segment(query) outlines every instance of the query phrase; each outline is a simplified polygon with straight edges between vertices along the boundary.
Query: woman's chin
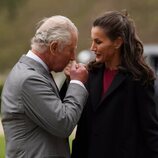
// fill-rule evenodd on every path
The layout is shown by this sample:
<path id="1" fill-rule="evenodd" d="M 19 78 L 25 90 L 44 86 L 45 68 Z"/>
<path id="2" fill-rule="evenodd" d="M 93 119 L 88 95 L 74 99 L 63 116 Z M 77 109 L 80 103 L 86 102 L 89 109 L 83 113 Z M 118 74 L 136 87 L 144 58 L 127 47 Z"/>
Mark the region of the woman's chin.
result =
<path id="1" fill-rule="evenodd" d="M 99 63 L 103 63 L 105 62 L 101 60 L 96 58 L 96 62 Z"/>

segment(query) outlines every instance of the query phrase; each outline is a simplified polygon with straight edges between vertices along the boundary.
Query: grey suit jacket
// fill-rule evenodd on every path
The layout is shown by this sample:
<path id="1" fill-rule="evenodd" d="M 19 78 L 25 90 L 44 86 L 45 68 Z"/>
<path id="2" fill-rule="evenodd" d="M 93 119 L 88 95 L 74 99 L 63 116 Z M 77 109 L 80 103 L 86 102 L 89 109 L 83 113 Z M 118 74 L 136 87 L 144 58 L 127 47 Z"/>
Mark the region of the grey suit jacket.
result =
<path id="1" fill-rule="evenodd" d="M 68 137 L 71 133 L 77 123 L 79 119 L 88 95 L 86 89 L 79 85 L 74 83 L 70 83 L 65 98 L 61 101 L 58 90 L 55 85 L 55 84 L 50 75 L 44 68 L 41 64 L 28 57 L 23 55 L 16 65 L 14 67 L 10 73 L 5 83 L 2 94 L 2 122 L 4 130 L 6 141 L 6 158 L 69 158 L 70 154 L 68 141 Z"/>

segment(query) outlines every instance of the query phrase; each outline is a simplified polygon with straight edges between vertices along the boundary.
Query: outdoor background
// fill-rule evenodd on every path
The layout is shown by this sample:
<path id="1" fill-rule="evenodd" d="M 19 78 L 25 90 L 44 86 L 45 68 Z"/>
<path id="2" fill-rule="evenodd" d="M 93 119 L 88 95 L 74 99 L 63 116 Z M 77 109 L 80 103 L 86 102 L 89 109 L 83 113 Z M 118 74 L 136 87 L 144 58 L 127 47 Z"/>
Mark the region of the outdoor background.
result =
<path id="1" fill-rule="evenodd" d="M 98 16 L 106 11 L 113 10 L 121 10 L 126 9 L 130 15 L 135 21 L 138 33 L 140 37 L 144 44 L 158 44 L 158 0 L 140 0 L 142 1 L 134 0 L 0 0 L 0 94 L 4 82 L 8 73 L 12 67 L 18 60 L 21 55 L 27 52 L 30 48 L 30 41 L 32 37 L 35 32 L 35 27 L 37 22 L 43 18 L 48 17 L 54 15 L 63 15 L 69 17 L 75 24 L 79 30 L 79 39 L 77 52 L 87 49 L 89 49 L 91 42 L 90 35 L 90 31 L 93 20 Z M 4 158 L 4 142 L 3 131 L 0 123 L 0 158 Z M 74 135 L 70 138 L 72 139 Z"/>

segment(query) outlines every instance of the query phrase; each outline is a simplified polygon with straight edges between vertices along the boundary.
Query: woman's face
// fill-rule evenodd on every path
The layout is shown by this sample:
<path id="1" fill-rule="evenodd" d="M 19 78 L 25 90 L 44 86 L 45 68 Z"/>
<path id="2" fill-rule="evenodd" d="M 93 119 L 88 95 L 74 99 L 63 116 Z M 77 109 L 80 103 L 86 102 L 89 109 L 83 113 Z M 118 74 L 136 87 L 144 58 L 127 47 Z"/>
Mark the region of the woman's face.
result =
<path id="1" fill-rule="evenodd" d="M 118 54 L 117 42 L 115 41 L 111 41 L 107 35 L 106 35 L 104 31 L 101 27 L 95 26 L 96 27 L 92 27 L 91 31 L 91 35 L 92 41 L 91 50 L 95 52 L 96 56 L 96 62 L 102 63 L 106 63 L 106 62 L 110 63 L 118 59 L 115 58 L 118 58 L 119 55 Z"/>

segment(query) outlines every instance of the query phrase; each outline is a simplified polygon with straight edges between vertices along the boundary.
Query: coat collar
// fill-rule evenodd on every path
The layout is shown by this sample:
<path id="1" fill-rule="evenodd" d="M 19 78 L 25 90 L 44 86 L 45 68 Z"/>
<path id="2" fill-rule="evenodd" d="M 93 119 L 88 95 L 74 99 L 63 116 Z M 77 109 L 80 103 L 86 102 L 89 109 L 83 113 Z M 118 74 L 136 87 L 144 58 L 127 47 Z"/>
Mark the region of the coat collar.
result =
<path id="1" fill-rule="evenodd" d="M 113 80 L 111 85 L 106 93 L 102 98 L 100 102 L 101 104 L 102 102 L 102 101 L 106 99 L 106 98 L 112 94 L 112 92 L 114 92 L 122 83 L 125 79 L 126 77 L 126 75 L 120 72 L 117 73 L 119 74 L 116 74 L 115 78 Z"/>
<path id="2" fill-rule="evenodd" d="M 59 97 L 59 91 L 54 80 L 54 79 L 50 74 L 50 72 L 45 69 L 42 64 L 30 58 L 25 55 L 23 55 L 19 60 L 20 63 L 22 63 L 26 64 L 29 68 L 34 70 L 49 80 L 51 84 L 57 93 L 56 93 Z"/>
<path id="3" fill-rule="evenodd" d="M 88 83 L 89 85 L 88 90 L 89 88 L 90 97 L 92 104 L 93 108 L 95 108 L 99 103 L 101 99 L 102 95 L 103 79 L 104 70 L 104 66 L 101 66 L 100 68 L 96 70 L 91 73 L 90 72 L 89 79 L 89 83 Z"/>
<path id="4" fill-rule="evenodd" d="M 124 73 L 119 71 L 116 75 L 115 78 L 114 78 L 112 83 L 108 90 L 104 96 L 102 96 L 103 79 L 104 70 L 105 68 L 103 65 L 101 68 L 97 70 L 97 72 L 92 74 L 91 78 L 92 82 L 90 82 L 90 86 L 89 89 L 91 96 L 92 105 L 94 110 L 95 110 L 100 106 L 101 106 L 103 101 L 109 97 L 110 97 L 113 92 L 122 84 L 125 79 L 127 75 Z"/>

